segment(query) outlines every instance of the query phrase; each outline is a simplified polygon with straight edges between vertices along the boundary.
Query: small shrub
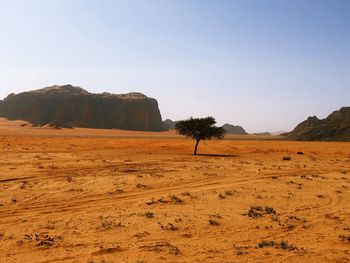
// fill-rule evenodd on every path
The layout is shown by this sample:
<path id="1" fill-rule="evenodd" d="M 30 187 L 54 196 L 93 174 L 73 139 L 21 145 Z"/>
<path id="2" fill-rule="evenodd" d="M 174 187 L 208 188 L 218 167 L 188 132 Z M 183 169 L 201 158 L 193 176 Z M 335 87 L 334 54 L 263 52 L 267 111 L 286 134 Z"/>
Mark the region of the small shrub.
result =
<path id="1" fill-rule="evenodd" d="M 184 201 L 175 195 L 172 195 L 171 198 L 172 201 L 177 204 L 182 204 L 183 202 Z"/>
<path id="2" fill-rule="evenodd" d="M 50 236 L 47 234 L 25 234 L 24 239 L 31 242 L 37 242 L 36 246 L 41 247 L 48 248 L 53 246 L 56 238 L 51 236 Z M 60 237 L 56 237 L 59 239 L 60 239 Z"/>
<path id="3" fill-rule="evenodd" d="M 281 248 L 283 249 L 287 249 L 289 246 L 289 244 L 287 242 L 283 241 L 280 243 Z"/>
<path id="4" fill-rule="evenodd" d="M 218 226 L 221 224 L 217 221 L 212 219 L 209 219 L 209 224 L 214 226 Z"/>
<path id="5" fill-rule="evenodd" d="M 262 217 L 264 209 L 260 206 L 256 206 L 254 207 L 250 207 L 249 211 L 248 209 L 248 214 L 246 214 L 250 217 L 255 218 Z"/>
<path id="6" fill-rule="evenodd" d="M 341 241 L 345 242 L 346 241 L 350 242 L 350 236 L 341 235 L 338 237 L 342 240 Z"/>
<path id="7" fill-rule="evenodd" d="M 284 241 L 279 242 L 269 241 L 262 241 L 257 244 L 257 247 L 260 248 L 271 247 L 279 249 L 287 250 L 291 251 L 297 249 L 295 246 L 288 244 L 288 242 Z"/>
<path id="8" fill-rule="evenodd" d="M 285 161 L 290 161 L 292 158 L 289 156 L 285 156 L 281 159 Z"/>
<path id="9" fill-rule="evenodd" d="M 249 253 L 247 251 L 237 250 L 237 253 L 235 254 L 240 255 L 245 255 Z"/>
<path id="10" fill-rule="evenodd" d="M 267 206 L 264 207 L 260 206 L 252 206 L 248 211 L 247 215 L 250 217 L 255 218 L 261 217 L 266 214 L 274 215 L 276 214 L 276 210 L 274 208 Z"/>
<path id="11" fill-rule="evenodd" d="M 265 208 L 265 212 L 268 214 L 276 214 L 276 210 L 274 208 L 266 206 Z"/>
<path id="12" fill-rule="evenodd" d="M 148 218 L 154 218 L 154 213 L 149 211 L 145 213 L 145 216 Z"/>
<path id="13" fill-rule="evenodd" d="M 105 230 L 109 230 L 121 227 L 123 226 L 121 222 L 119 221 L 114 220 L 114 219 L 107 217 L 100 216 L 99 218 L 101 221 L 99 228 Z"/>
<path id="14" fill-rule="evenodd" d="M 71 176 L 66 176 L 65 178 L 67 182 L 72 182 L 73 180 Z"/>
<path id="15" fill-rule="evenodd" d="M 296 227 L 292 224 L 288 224 L 287 227 L 288 231 L 290 231 L 294 229 Z"/>
<path id="16" fill-rule="evenodd" d="M 258 245 L 259 248 L 270 247 L 274 247 L 275 245 L 274 241 L 261 241 L 263 242 L 259 242 Z"/>
<path id="17" fill-rule="evenodd" d="M 167 230 L 175 231 L 179 229 L 177 226 L 171 223 L 168 223 L 165 228 Z"/>

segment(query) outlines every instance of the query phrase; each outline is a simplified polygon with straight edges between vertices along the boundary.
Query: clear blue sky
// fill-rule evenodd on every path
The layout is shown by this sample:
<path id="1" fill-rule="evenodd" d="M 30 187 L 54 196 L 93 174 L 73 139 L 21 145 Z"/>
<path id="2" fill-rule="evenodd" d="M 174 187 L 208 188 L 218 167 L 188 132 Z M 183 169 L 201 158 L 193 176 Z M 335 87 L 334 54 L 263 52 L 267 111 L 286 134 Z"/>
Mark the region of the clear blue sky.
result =
<path id="1" fill-rule="evenodd" d="M 324 117 L 336 109 L 350 104 L 350 0 L 228 0 L 192 0 L 145 0 L 141 1 L 75 0 L 0 0 L 0 99 L 12 92 L 17 93 L 56 84 L 71 84 L 80 86 L 91 92 L 104 92 L 120 93 L 139 91 L 158 100 L 163 119 L 168 118 L 176 120 L 193 116 L 214 116 L 220 124 L 229 123 L 241 125 L 250 132 L 289 130 L 310 115 Z"/>

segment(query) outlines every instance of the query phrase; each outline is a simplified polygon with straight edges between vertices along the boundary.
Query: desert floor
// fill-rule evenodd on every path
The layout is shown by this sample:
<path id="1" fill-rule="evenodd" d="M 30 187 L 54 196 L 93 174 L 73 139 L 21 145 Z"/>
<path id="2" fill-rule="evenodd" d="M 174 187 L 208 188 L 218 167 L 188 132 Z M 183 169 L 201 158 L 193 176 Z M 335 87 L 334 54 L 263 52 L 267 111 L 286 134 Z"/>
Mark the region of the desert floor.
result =
<path id="1" fill-rule="evenodd" d="M 172 132 L 152 133 L 79 129 L 55 130 L 22 126 L 20 122 L 7 122 L 2 119 L 0 127 L 0 262 L 194 262 L 350 262 L 350 143 L 306 142 L 271 140 L 259 140 L 255 137 L 244 137 L 256 140 L 237 139 L 199 143 L 199 156 L 192 156 L 194 142 L 176 135 Z M 288 155 L 292 160 L 283 160 Z"/>

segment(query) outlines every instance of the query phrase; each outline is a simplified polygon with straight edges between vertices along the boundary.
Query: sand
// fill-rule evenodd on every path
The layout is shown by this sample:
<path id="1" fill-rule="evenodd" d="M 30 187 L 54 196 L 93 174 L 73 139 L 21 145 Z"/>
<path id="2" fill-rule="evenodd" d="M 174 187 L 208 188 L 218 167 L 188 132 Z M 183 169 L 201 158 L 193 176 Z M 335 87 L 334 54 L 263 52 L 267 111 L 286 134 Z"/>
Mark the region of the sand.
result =
<path id="1" fill-rule="evenodd" d="M 0 120 L 0 262 L 221 262 L 349 262 L 350 258 L 350 159 L 350 143 L 281 141 L 279 137 L 264 138 L 251 136 L 245 137 L 229 136 L 227 140 L 200 143 L 198 151 L 202 155 L 192 156 L 194 142 L 177 135 L 173 132 L 154 133 L 84 129 L 64 129 L 60 130 L 31 127 L 20 122 Z M 288 156 L 291 160 L 282 160 Z"/>

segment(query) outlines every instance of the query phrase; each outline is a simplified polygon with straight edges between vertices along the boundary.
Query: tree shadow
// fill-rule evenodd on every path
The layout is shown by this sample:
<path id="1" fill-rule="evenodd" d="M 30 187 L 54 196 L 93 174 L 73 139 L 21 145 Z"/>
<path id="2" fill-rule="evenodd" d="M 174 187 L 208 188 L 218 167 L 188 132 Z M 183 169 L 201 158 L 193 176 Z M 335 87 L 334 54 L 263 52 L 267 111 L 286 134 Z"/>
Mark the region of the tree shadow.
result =
<path id="1" fill-rule="evenodd" d="M 214 157 L 238 157 L 238 155 L 226 154 L 197 154 L 197 156 L 201 156 Z M 196 156 L 195 154 L 194 156 Z"/>

